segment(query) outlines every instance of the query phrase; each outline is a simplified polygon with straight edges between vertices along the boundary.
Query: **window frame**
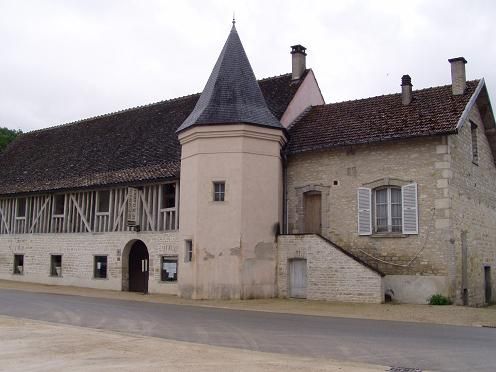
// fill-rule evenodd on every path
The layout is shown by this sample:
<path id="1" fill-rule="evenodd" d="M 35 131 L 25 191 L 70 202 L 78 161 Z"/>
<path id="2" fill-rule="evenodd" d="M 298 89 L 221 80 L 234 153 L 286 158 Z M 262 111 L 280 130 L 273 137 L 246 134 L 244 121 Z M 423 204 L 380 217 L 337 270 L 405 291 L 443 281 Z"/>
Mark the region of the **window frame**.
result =
<path id="1" fill-rule="evenodd" d="M 93 256 L 93 279 L 102 280 L 108 279 L 108 255 L 103 255 L 99 254 Z M 97 268 L 97 263 L 98 265 L 97 258 L 105 258 L 105 275 L 106 276 L 102 277 L 96 275 L 98 269 Z"/>
<path id="2" fill-rule="evenodd" d="M 385 185 L 383 186 L 379 186 L 373 189 L 372 190 L 372 203 L 373 213 L 372 234 L 403 234 L 403 208 L 402 195 L 403 191 L 401 186 L 391 185 Z M 387 223 L 385 231 L 378 231 L 377 214 L 377 192 L 382 190 L 387 190 L 386 195 L 386 215 Z M 393 225 L 392 221 L 393 219 L 392 211 L 393 204 L 391 194 L 392 196 L 392 189 L 398 190 L 400 192 L 399 196 L 400 204 L 399 202 L 401 212 L 399 217 L 393 217 L 396 218 L 400 218 L 400 225 Z M 392 230 L 395 226 L 398 230 L 396 231 Z M 395 203 L 396 206 L 399 203 Z"/>
<path id="3" fill-rule="evenodd" d="M 184 245 L 185 249 L 184 248 L 185 254 L 185 262 L 192 262 L 193 260 L 193 240 L 191 239 L 187 239 L 184 241 Z"/>
<path id="4" fill-rule="evenodd" d="M 28 203 L 26 197 L 19 197 L 21 198 L 16 198 L 15 215 L 15 219 L 18 220 L 26 220 L 27 216 Z M 22 216 L 20 215 L 19 214 L 19 205 L 20 200 L 23 200 L 24 202 L 24 211 Z"/>
<path id="5" fill-rule="evenodd" d="M 50 277 L 63 277 L 63 255 L 61 254 L 50 254 Z M 56 271 L 55 259 L 54 258 L 56 257 L 60 257 L 60 275 L 57 274 Z"/>
<path id="6" fill-rule="evenodd" d="M 66 194 L 54 194 L 53 197 L 52 205 L 53 203 L 52 210 L 52 217 L 65 217 L 67 198 L 66 199 Z M 61 198 L 62 197 L 63 199 L 63 213 L 61 214 L 56 213 L 57 209 L 57 198 Z"/>
<path id="7" fill-rule="evenodd" d="M 216 202 L 225 202 L 226 188 L 226 182 L 224 181 L 213 181 L 213 201 Z M 221 190 L 217 190 L 217 186 L 221 187 Z"/>
<path id="8" fill-rule="evenodd" d="M 477 124 L 476 124 L 471 121 L 470 120 L 471 142 L 472 162 L 475 165 L 479 165 L 479 155 L 478 136 L 478 128 Z"/>
<path id="9" fill-rule="evenodd" d="M 160 204 L 160 211 L 162 212 L 166 211 L 177 210 L 178 198 L 178 186 L 177 182 L 170 182 L 161 185 L 160 196 L 161 199 Z M 170 185 L 174 185 L 174 206 L 172 207 L 168 207 L 164 205 L 166 202 L 167 198 L 165 198 L 166 193 L 165 192 L 166 187 Z"/>
<path id="10" fill-rule="evenodd" d="M 96 196 L 95 205 L 96 203 L 95 214 L 97 216 L 106 216 L 110 215 L 111 207 L 111 190 L 100 190 L 96 192 Z M 102 211 L 98 208 L 100 208 L 100 194 L 104 192 L 108 193 L 108 210 L 106 211 Z"/>
<path id="11" fill-rule="evenodd" d="M 21 253 L 15 253 L 14 256 L 14 260 L 13 265 L 14 263 L 13 271 L 13 275 L 24 275 L 24 261 L 25 255 Z M 19 265 L 19 263 L 17 259 L 18 257 L 22 257 L 22 265 Z M 23 267 L 22 272 L 20 269 L 19 271 L 19 266 L 21 266 Z"/>
<path id="12" fill-rule="evenodd" d="M 178 276 L 179 260 L 177 255 L 162 255 L 160 258 L 160 282 L 165 283 L 177 283 L 178 281 Z M 171 261 L 175 262 L 176 266 L 175 279 L 170 280 L 169 277 L 164 280 L 164 272 L 166 272 L 164 269 L 164 265 L 165 261 Z"/>

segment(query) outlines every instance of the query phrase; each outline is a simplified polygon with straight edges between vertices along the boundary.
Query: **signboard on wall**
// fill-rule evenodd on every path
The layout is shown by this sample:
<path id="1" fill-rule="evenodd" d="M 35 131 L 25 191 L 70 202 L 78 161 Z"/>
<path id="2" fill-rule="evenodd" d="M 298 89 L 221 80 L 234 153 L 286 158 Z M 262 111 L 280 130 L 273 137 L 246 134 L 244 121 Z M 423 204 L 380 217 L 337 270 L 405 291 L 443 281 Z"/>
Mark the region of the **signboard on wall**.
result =
<path id="1" fill-rule="evenodd" d="M 139 190 L 136 188 L 132 187 L 128 187 L 127 213 L 127 222 L 128 226 L 137 226 L 138 222 L 138 204 Z"/>

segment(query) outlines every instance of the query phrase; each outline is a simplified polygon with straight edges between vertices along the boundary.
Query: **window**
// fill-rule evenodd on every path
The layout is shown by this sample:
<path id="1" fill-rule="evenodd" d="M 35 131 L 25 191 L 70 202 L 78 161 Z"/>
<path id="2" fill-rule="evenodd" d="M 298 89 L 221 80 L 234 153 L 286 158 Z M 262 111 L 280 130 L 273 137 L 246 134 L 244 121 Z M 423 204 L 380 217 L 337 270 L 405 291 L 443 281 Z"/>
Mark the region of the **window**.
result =
<path id="1" fill-rule="evenodd" d="M 192 240 L 186 240 L 185 243 L 185 262 L 191 262 L 193 257 L 193 247 Z"/>
<path id="2" fill-rule="evenodd" d="M 477 125 L 473 123 L 471 123 L 471 132 L 472 152 L 472 161 L 474 164 L 478 164 L 479 159 L 478 152 L 477 131 Z"/>
<path id="3" fill-rule="evenodd" d="M 97 205 L 97 213 L 102 214 L 108 214 L 110 211 L 110 193 L 109 189 L 104 191 L 98 191 L 97 196 L 98 200 Z"/>
<path id="4" fill-rule="evenodd" d="M 359 187 L 357 191 L 357 219 L 358 234 L 362 236 L 385 233 L 394 233 L 401 232 L 406 235 L 418 235 L 418 191 L 416 183 L 408 183 L 400 180 L 398 181 L 405 184 L 401 187 L 397 186 L 391 186 L 389 179 L 385 179 L 372 182 L 376 186 L 374 189 L 366 187 Z"/>
<path id="5" fill-rule="evenodd" d="M 94 278 L 102 279 L 106 279 L 107 277 L 107 256 L 94 256 Z"/>
<path id="6" fill-rule="evenodd" d="M 168 282 L 176 282 L 177 280 L 177 274 L 178 262 L 177 257 L 162 257 L 161 262 L 161 281 Z"/>
<path id="7" fill-rule="evenodd" d="M 27 205 L 26 198 L 19 198 L 17 199 L 16 218 L 24 218 L 26 217 L 26 213 Z"/>
<path id="8" fill-rule="evenodd" d="M 213 184 L 214 188 L 214 192 L 213 199 L 215 201 L 223 202 L 225 199 L 225 182 L 214 182 Z"/>
<path id="9" fill-rule="evenodd" d="M 171 183 L 163 185 L 162 190 L 162 204 L 161 209 L 175 208 L 176 200 L 176 184 L 174 183 Z"/>
<path id="10" fill-rule="evenodd" d="M 375 232 L 402 232 L 402 202 L 401 189 L 397 187 L 386 187 L 382 188 L 374 189 L 375 205 L 375 227 L 374 225 Z"/>
<path id="11" fill-rule="evenodd" d="M 24 255 L 20 254 L 15 254 L 14 257 L 14 269 L 13 273 L 16 274 L 21 275 L 23 274 L 24 262 Z"/>
<path id="12" fill-rule="evenodd" d="M 51 255 L 51 260 L 50 275 L 53 276 L 61 277 L 62 275 L 62 255 Z"/>
<path id="13" fill-rule="evenodd" d="M 65 195 L 63 194 L 57 194 L 59 195 L 55 195 L 53 201 L 54 205 L 53 210 L 53 215 L 60 216 L 64 216 L 65 206 Z"/>

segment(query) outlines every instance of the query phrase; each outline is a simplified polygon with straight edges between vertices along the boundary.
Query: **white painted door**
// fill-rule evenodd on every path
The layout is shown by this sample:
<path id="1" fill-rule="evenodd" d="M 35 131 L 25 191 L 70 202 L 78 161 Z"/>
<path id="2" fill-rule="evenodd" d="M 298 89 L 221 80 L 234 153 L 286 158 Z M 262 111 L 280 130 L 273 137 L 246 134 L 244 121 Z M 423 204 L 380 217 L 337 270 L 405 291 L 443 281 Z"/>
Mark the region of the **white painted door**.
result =
<path id="1" fill-rule="evenodd" d="M 289 261 L 289 296 L 295 298 L 306 298 L 307 276 L 307 261 L 304 259 L 294 259 Z"/>

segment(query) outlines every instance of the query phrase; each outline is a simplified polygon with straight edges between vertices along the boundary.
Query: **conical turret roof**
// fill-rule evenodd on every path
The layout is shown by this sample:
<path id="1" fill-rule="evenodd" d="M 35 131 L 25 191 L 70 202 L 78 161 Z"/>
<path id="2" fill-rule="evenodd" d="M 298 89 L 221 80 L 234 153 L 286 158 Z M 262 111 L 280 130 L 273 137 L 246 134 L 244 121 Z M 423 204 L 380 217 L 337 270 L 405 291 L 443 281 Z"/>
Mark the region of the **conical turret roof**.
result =
<path id="1" fill-rule="evenodd" d="M 275 128 L 284 128 L 268 108 L 236 30 L 234 23 L 231 31 L 204 89 L 194 109 L 178 129 L 177 133 L 193 126 L 215 124 L 246 123 Z"/>

